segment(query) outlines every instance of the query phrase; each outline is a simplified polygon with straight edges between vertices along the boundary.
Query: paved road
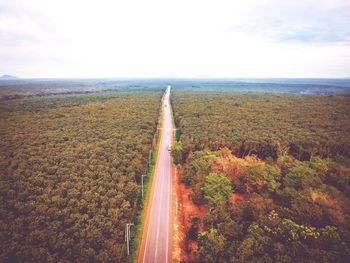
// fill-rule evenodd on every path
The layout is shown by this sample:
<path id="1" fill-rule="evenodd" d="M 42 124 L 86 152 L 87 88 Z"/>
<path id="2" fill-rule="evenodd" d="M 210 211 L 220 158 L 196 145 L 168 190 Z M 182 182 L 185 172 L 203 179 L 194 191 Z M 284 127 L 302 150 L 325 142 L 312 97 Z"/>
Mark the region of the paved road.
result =
<path id="1" fill-rule="evenodd" d="M 170 87 L 168 87 L 165 94 L 163 104 L 163 111 L 164 113 L 162 126 L 160 146 L 157 157 L 154 178 L 146 220 L 140 250 L 138 261 L 143 263 L 164 262 L 172 262 L 171 254 L 172 242 L 172 162 L 168 148 L 172 143 L 173 135 L 173 126 L 169 100 L 170 92 Z"/>

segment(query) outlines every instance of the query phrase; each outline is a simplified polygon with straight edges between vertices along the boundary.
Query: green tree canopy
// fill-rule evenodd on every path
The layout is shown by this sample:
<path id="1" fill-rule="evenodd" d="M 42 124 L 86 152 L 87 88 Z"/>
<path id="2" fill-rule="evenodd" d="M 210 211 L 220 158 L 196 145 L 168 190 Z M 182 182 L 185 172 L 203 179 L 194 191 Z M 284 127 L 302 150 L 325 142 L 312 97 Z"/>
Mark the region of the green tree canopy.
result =
<path id="1" fill-rule="evenodd" d="M 203 188 L 205 200 L 207 201 L 210 206 L 215 206 L 215 204 L 219 202 L 220 203 L 227 201 L 230 196 L 232 192 L 232 188 L 230 179 L 224 174 L 216 173 L 210 173 L 205 180 Z"/>

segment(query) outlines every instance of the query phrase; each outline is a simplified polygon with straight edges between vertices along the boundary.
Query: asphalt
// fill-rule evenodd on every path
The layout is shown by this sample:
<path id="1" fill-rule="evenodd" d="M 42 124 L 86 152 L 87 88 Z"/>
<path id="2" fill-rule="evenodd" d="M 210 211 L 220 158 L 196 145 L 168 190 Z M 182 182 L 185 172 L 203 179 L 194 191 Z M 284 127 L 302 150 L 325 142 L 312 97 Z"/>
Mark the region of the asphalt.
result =
<path id="1" fill-rule="evenodd" d="M 173 125 L 171 113 L 171 106 L 169 101 L 170 91 L 170 87 L 168 87 L 165 93 L 162 108 L 163 106 L 163 120 L 161 130 L 161 136 L 156 164 L 149 205 L 146 218 L 145 227 L 143 232 L 138 261 L 143 263 L 164 262 L 172 262 L 172 243 L 172 190 L 172 161 L 168 147 L 172 144 L 173 134 Z"/>

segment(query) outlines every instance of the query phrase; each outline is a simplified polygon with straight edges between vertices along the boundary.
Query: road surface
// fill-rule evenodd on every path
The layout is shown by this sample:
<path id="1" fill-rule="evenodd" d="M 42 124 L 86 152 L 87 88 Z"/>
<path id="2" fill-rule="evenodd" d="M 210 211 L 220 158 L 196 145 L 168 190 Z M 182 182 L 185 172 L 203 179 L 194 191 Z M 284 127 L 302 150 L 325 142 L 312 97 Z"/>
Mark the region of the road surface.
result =
<path id="1" fill-rule="evenodd" d="M 159 263 L 164 262 L 172 262 L 171 254 L 172 256 L 172 206 L 172 160 L 168 148 L 172 144 L 173 134 L 173 125 L 171 113 L 171 106 L 169 101 L 170 91 L 170 86 L 168 86 L 164 96 L 162 107 L 163 107 L 163 118 L 160 141 L 153 182 L 149 204 L 144 228 L 142 238 L 138 260 L 139 263 L 151 263 L 155 262 Z"/>

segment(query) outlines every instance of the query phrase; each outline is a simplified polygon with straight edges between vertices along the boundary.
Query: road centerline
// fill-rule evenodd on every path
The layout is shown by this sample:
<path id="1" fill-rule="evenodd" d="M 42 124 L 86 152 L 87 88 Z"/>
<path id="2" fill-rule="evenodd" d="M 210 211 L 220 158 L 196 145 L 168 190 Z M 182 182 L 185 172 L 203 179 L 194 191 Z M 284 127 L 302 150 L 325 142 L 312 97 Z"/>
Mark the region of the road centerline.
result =
<path id="1" fill-rule="evenodd" d="M 173 125 L 170 107 L 171 107 L 169 100 L 170 90 L 170 86 L 168 86 L 163 97 L 162 106 L 162 124 L 159 130 L 160 132 L 160 138 L 157 158 L 154 173 L 150 200 L 152 201 L 148 205 L 145 227 L 143 232 L 138 261 L 139 263 L 160 262 L 166 262 L 171 261 L 171 251 L 172 247 L 171 236 L 172 228 L 171 221 L 172 211 L 171 207 L 172 183 L 172 160 L 170 156 L 169 147 L 172 143 Z"/>

